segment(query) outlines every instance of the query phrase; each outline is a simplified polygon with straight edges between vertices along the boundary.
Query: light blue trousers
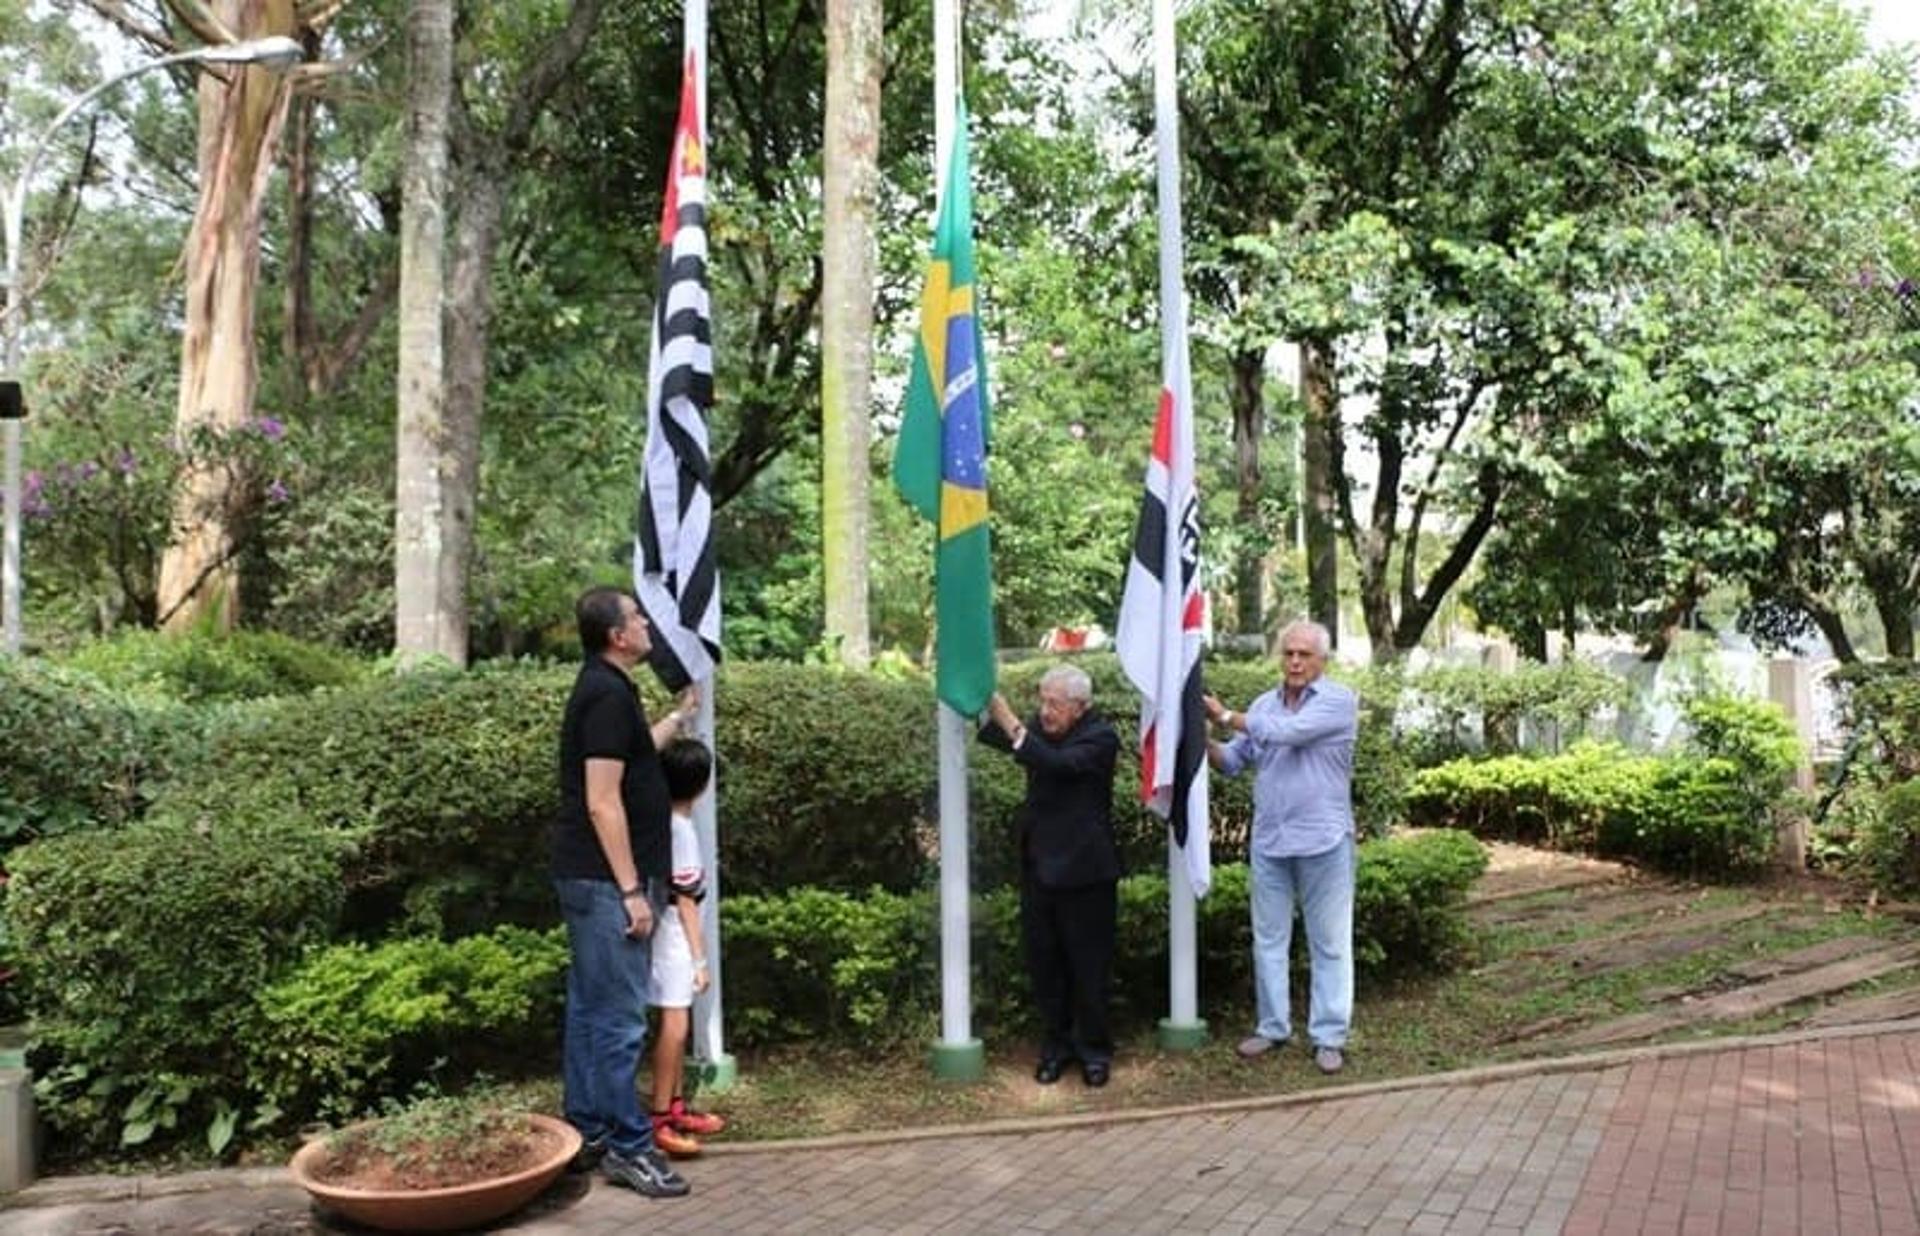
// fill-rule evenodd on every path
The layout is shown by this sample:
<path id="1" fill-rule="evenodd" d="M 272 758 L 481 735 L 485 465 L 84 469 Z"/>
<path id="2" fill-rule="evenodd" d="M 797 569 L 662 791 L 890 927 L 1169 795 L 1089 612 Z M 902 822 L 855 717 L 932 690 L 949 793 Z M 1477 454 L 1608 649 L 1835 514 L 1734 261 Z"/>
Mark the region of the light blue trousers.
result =
<path id="1" fill-rule="evenodd" d="M 1251 907 L 1258 1035 L 1277 1042 L 1291 1037 L 1289 962 L 1294 908 L 1298 904 L 1305 927 L 1311 962 L 1311 995 L 1308 1034 L 1313 1047 L 1345 1047 L 1351 1021 L 1354 986 L 1353 967 L 1353 912 L 1356 846 L 1350 836 L 1333 849 L 1319 855 L 1276 858 L 1251 856 Z"/>

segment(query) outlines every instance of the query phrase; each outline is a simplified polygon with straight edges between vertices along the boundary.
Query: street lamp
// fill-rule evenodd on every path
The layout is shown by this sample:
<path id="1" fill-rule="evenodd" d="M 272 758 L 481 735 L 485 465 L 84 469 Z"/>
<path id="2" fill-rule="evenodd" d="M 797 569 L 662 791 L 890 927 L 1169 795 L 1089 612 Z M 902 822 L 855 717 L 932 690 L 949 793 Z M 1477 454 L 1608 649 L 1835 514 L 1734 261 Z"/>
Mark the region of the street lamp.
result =
<path id="1" fill-rule="evenodd" d="M 20 283 L 24 213 L 29 184 L 38 164 L 62 126 L 116 86 L 139 74 L 185 63 L 251 64 L 282 73 L 304 59 L 304 47 L 294 38 L 279 35 L 232 43 L 209 45 L 139 63 L 94 86 L 70 103 L 34 141 L 11 189 L 0 201 L 0 225 L 4 226 L 6 304 L 0 315 L 6 343 L 0 361 L 0 428 L 4 430 L 4 538 L 0 548 L 0 654 L 15 656 L 20 652 L 22 635 L 21 490 L 23 399 L 17 386 L 21 378 L 25 295 Z"/>

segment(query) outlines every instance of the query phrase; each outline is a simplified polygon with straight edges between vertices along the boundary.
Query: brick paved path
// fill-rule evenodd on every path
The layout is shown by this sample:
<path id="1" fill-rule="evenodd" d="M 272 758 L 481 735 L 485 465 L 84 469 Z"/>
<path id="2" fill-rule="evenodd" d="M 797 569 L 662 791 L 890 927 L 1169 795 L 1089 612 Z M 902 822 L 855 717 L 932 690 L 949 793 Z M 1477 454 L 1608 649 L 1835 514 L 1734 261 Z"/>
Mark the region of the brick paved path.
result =
<path id="1" fill-rule="evenodd" d="M 1840 1031 L 1816 1040 L 1699 1051 L 1664 1059 L 1623 1052 L 1584 1063 L 1558 1062 L 1539 1074 L 1366 1093 L 1282 1107 L 1250 1107 L 1017 1134 L 946 1136 L 822 1150 L 780 1149 L 710 1156 L 686 1168 L 696 1193 L 684 1201 L 652 1202 L 576 1179 L 510 1229 L 540 1236 L 610 1236 L 666 1223 L 676 1231 L 884 1233 L 934 1232 L 1509 1233 L 1915 1233 L 1920 1156 L 1920 1028 L 1909 1023 L 1868 1032 Z M 0 1232 L 25 1236 L 118 1236 L 122 1233 L 245 1233 L 280 1236 L 335 1230 L 315 1221 L 297 1190 L 275 1183 L 132 1201 L 37 1206 L 0 1212 Z"/>

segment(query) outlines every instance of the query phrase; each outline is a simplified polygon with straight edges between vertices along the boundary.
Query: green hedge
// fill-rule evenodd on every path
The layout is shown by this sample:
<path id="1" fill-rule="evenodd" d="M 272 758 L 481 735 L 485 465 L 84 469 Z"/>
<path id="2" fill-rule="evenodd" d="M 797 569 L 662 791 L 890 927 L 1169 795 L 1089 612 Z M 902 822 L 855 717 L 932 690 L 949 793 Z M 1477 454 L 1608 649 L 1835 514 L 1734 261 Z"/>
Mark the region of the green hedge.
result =
<path id="1" fill-rule="evenodd" d="M 1861 813 L 1865 817 L 1854 847 L 1854 861 L 1879 889 L 1889 893 L 1910 894 L 1920 890 L 1920 778 L 1900 783 L 1882 791 L 1864 788 L 1858 794 L 1869 803 Z"/>
<path id="2" fill-rule="evenodd" d="M 1477 836 L 1573 850 L 1595 850 L 1608 819 L 1640 819 L 1660 766 L 1656 758 L 1632 754 L 1617 745 L 1584 743 L 1560 755 L 1544 757 L 1511 756 L 1456 760 L 1415 774 L 1406 801 L 1409 822 L 1417 826 L 1450 826 L 1464 829 Z"/>
<path id="3" fill-rule="evenodd" d="M 339 840 L 295 821 L 215 820 L 202 825 L 183 821 L 143 821 L 116 832 L 84 832 L 38 842 L 14 852 L 6 915 L 20 955 L 26 1007 L 33 1024 L 33 1058 L 44 1115 L 61 1136 L 86 1145 L 139 1144 L 160 1131 L 232 1130 L 241 1113 L 233 1100 L 247 1064 L 246 1044 L 253 1031 L 253 996 L 310 946 L 332 935 L 341 903 Z"/>
<path id="4" fill-rule="evenodd" d="M 137 816 L 167 770 L 183 757 L 193 726 L 192 718 L 180 709 L 140 704 L 85 673 L 32 660 L 0 657 L 0 862 L 12 846 L 92 827 L 117 827 Z"/>
<path id="5" fill-rule="evenodd" d="M 566 952 L 562 932 L 505 928 L 447 943 L 424 937 L 325 945 L 342 901 L 331 834 L 281 825 L 222 825 L 203 835 L 187 825 L 159 821 L 40 843 L 24 850 L 9 919 L 34 961 L 30 991 L 43 1112 L 69 1148 L 202 1138 L 218 1152 L 239 1128 L 345 1117 L 426 1081 L 458 1080 L 481 1068 L 544 1070 L 554 1057 Z M 893 1043 L 930 1036 L 938 1010 L 938 906 L 932 892 L 850 894 L 802 887 L 783 895 L 729 897 L 723 902 L 724 972 L 731 1040 L 746 1046 L 810 1039 L 853 1045 Z M 1448 966 L 1466 939 L 1464 896 L 1486 862 L 1478 843 L 1454 831 L 1363 843 L 1356 878 L 1356 961 L 1370 978 Z M 982 1033 L 999 1038 L 1032 1029 L 1014 891 L 1001 889 L 974 899 L 975 1016 Z M 1121 883 L 1116 979 L 1121 1024 L 1148 1026 L 1166 1007 L 1166 882 L 1160 876 L 1135 876 Z M 1246 867 L 1218 866 L 1213 892 L 1199 904 L 1200 983 L 1213 1008 L 1244 1011 L 1251 987 Z"/>
<path id="6" fill-rule="evenodd" d="M 124 690 L 182 703 L 202 703 L 305 694 L 321 688 L 347 686 L 369 677 L 371 664 L 336 648 L 271 632 L 253 631 L 168 633 L 133 631 L 81 646 L 66 658 L 66 663 Z"/>
<path id="7" fill-rule="evenodd" d="M 785 896 L 727 898 L 722 909 L 729 1033 L 742 1046 L 810 1038 L 870 1045 L 929 1036 L 938 1013 L 938 907 L 934 893 L 896 894 L 875 889 L 863 896 L 807 888 Z M 1436 832 L 1362 843 L 1357 871 L 1355 921 L 1357 962 L 1369 978 L 1443 968 L 1456 959 L 1466 939 L 1465 895 L 1487 861 L 1479 843 L 1457 831 Z M 1116 954 L 1116 1016 L 1122 1025 L 1144 1026 L 1165 1013 L 1167 997 L 1166 882 L 1160 875 L 1142 875 L 1121 881 Z M 1027 1032 L 1030 1003 L 1020 951 L 1016 892 L 1004 888 L 973 899 L 974 1018 L 981 1033 L 994 1037 Z M 1214 1008 L 1244 1010 L 1251 990 L 1247 868 L 1241 863 L 1216 866 L 1214 888 L 1197 906 L 1201 992 Z"/>
<path id="8" fill-rule="evenodd" d="M 502 922 L 550 922 L 553 913 L 546 873 L 546 828 L 555 806 L 556 726 L 572 677 L 563 670 L 506 665 L 468 672 L 428 671 L 297 698 L 260 701 L 228 708 L 207 741 L 202 762 L 170 783 L 151 809 L 155 818 L 192 826 L 223 820 L 293 821 L 355 842 L 343 879 L 350 893 L 349 922 L 360 933 L 383 934 L 388 923 L 404 919 L 420 931 L 468 934 Z"/>
<path id="9" fill-rule="evenodd" d="M 466 934 L 500 921 L 538 922 L 551 916 L 545 880 L 545 835 L 554 805 L 555 730 L 575 670 L 570 666 L 496 665 L 465 673 L 421 673 L 288 699 L 234 705 L 219 714 L 196 765 L 175 780 L 153 807 L 159 818 L 201 820 L 235 816 L 300 818 L 360 840 L 359 859 L 348 874 L 356 929 L 378 933 L 399 918 L 448 934 Z M 931 687 L 923 680 L 897 681 L 817 666 L 734 663 L 723 668 L 717 692 L 723 885 L 733 892 L 767 892 L 801 885 L 855 891 L 876 885 L 901 893 L 931 884 L 936 854 L 936 751 Z M 1099 700 L 1123 735 L 1123 750 L 1114 788 L 1118 839 L 1127 870 L 1146 873 L 1165 867 L 1165 827 L 1137 803 L 1133 697 L 1111 655 L 1085 657 Z M 1018 879 L 1013 830 L 1023 777 L 1010 759 L 976 744 L 970 749 L 974 884 L 986 888 Z M 1398 812 L 1400 771 L 1385 774 L 1393 743 L 1385 728 L 1366 726 L 1362 734 L 1360 813 L 1378 832 Z M 1215 780 L 1214 845 L 1222 858 L 1243 854 L 1251 816 L 1250 778 Z M 1216 690 L 1241 705 L 1273 682 L 1270 669 L 1230 663 L 1211 671 Z M 1027 701 L 1047 661 L 1009 667 L 1002 684 L 1011 699 Z M 642 680 L 651 710 L 668 704 L 649 677 Z"/>
<path id="10" fill-rule="evenodd" d="M 381 1097 L 405 1093 L 413 1084 L 445 1069 L 464 1075 L 501 1061 L 523 1062 L 549 1054 L 557 1039 L 568 955 L 563 932 L 506 927 L 449 942 L 427 937 L 401 938 L 373 946 L 353 942 L 320 949 L 258 995 L 260 1020 L 248 1044 L 250 1086 L 277 1107 L 336 1121 L 351 1117 Z"/>
<path id="11" fill-rule="evenodd" d="M 1787 773 L 1799 762 L 1799 743 L 1785 718 L 1770 704 L 1706 694 L 1684 705 L 1691 733 L 1687 752 L 1665 757 L 1632 754 L 1613 744 L 1580 744 L 1561 755 L 1454 761 L 1416 774 L 1406 800 L 1409 819 L 1416 824 L 1458 826 L 1477 835 L 1635 859 L 1662 869 L 1697 876 L 1746 873 L 1764 867 L 1775 850 L 1775 814 L 1784 799 Z"/>

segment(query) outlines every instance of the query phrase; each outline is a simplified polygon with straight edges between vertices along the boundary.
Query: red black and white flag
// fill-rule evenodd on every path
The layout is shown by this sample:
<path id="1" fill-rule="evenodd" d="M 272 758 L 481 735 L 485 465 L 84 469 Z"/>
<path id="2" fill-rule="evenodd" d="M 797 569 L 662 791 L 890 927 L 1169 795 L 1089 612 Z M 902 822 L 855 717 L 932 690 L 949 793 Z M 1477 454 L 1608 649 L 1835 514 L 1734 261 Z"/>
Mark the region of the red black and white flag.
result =
<path id="1" fill-rule="evenodd" d="M 707 415 L 714 395 L 707 262 L 707 163 L 701 105 L 699 53 L 689 48 L 662 214 L 659 267 L 649 371 L 647 427 L 634 551 L 635 594 L 654 631 L 653 666 L 670 691 L 710 678 L 720 657 L 721 598 L 711 531 L 712 495 Z"/>
<path id="2" fill-rule="evenodd" d="M 1166 373 L 1117 631 L 1117 647 L 1124 670 L 1142 696 L 1140 759 L 1142 801 L 1169 822 L 1172 837 L 1183 853 L 1189 882 L 1196 896 L 1204 896 L 1211 883 L 1208 794 L 1207 734 L 1201 659 L 1207 628 L 1204 593 L 1200 583 L 1198 499 L 1194 476 L 1194 432 L 1184 330 L 1162 352 Z"/>

